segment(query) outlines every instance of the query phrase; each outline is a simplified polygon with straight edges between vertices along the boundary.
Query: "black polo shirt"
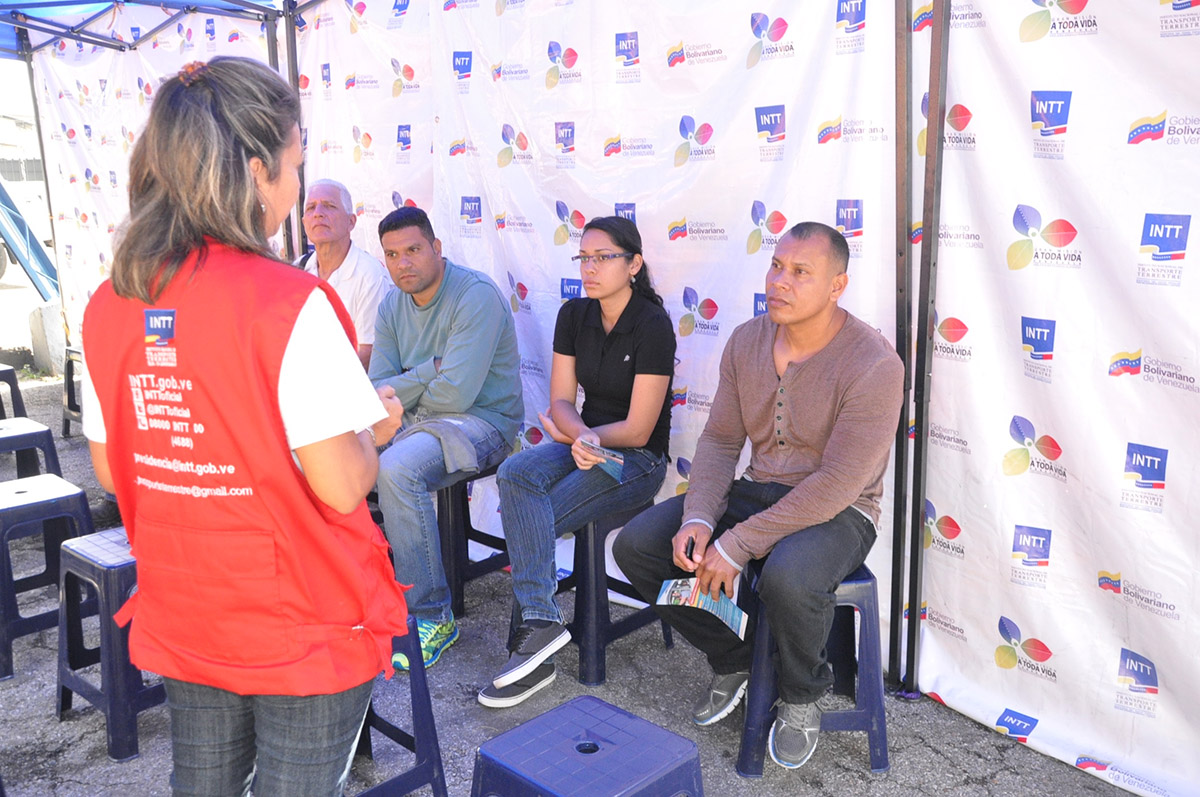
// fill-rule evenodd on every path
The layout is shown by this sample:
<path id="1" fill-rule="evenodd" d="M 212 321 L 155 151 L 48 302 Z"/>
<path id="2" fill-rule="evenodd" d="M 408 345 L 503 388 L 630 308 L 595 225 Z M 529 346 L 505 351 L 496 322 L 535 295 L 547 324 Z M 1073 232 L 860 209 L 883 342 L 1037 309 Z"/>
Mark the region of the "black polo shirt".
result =
<path id="1" fill-rule="evenodd" d="M 572 299 L 563 304 L 557 318 L 553 346 L 554 353 L 575 357 L 576 379 L 586 394 L 580 418 L 590 427 L 624 421 L 628 416 L 635 374 L 645 374 L 673 376 L 676 339 L 671 319 L 664 309 L 635 292 L 611 332 L 606 335 L 602 327 L 600 301 L 586 298 Z M 657 422 L 645 448 L 659 455 L 667 455 L 670 432 L 671 394 L 669 386 Z"/>

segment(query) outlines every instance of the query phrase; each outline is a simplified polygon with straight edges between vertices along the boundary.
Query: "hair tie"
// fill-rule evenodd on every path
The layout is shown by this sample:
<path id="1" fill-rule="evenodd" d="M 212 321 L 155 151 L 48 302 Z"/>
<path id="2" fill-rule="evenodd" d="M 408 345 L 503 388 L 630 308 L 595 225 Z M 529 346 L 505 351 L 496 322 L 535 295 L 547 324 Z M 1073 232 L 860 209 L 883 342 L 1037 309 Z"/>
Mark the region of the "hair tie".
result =
<path id="1" fill-rule="evenodd" d="M 181 83 L 186 87 L 190 87 L 200 78 L 208 72 L 208 67 L 207 63 L 200 61 L 195 61 L 185 65 L 178 73 Z"/>

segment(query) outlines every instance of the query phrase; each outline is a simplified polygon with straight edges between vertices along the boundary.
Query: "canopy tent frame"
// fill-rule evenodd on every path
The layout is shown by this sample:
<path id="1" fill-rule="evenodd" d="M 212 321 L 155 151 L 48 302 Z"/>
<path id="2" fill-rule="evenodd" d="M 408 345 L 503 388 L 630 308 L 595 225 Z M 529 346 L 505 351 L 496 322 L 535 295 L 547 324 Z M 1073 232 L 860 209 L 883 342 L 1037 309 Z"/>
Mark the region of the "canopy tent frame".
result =
<path id="1" fill-rule="evenodd" d="M 950 3 L 934 0 L 930 72 L 929 150 L 925 161 L 922 224 L 925 231 L 921 254 L 915 360 L 911 353 L 914 342 L 912 281 L 913 273 L 911 232 L 913 171 L 910 135 L 912 124 L 912 62 L 911 0 L 895 0 L 895 278 L 895 348 L 905 367 L 903 411 L 897 427 L 893 468 L 893 537 L 888 682 L 904 696 L 918 696 L 918 646 L 921 620 L 919 610 L 903 618 L 904 592 L 911 607 L 921 606 L 925 469 L 932 339 L 932 311 L 935 294 L 937 227 L 942 173 L 941 149 Z M 33 53 L 64 38 L 120 51 L 134 50 L 186 14 L 205 14 L 261 21 L 267 25 L 268 63 L 280 70 L 277 29 L 280 18 L 285 21 L 286 77 L 294 89 L 299 87 L 296 17 L 326 0 L 277 0 L 268 4 L 247 0 L 190 3 L 177 0 L 130 0 L 107 4 L 80 23 L 68 26 L 29 12 L 37 10 L 80 8 L 52 0 L 37 0 L 25 3 L 0 2 L 0 25 L 18 29 L 17 50 L 0 45 L 0 56 L 25 59 L 34 91 Z M 87 28 L 124 5 L 142 5 L 177 11 L 134 43 L 100 36 Z M 301 219 L 306 181 L 303 165 L 295 218 L 283 230 L 288 258 L 307 247 Z M 911 398 L 915 405 L 916 431 L 910 440 L 907 418 Z M 26 29 L 52 35 L 48 40 L 32 46 Z M 42 148 L 41 121 L 35 104 L 39 143 Z M 902 634 L 908 650 L 901 664 Z M 911 471 L 908 458 L 911 445 L 913 454 Z"/>
<path id="2" fill-rule="evenodd" d="M 31 9 L 72 9 L 80 6 L 58 2 L 0 3 L 0 24 L 15 28 L 18 45 L 16 49 L 0 47 L 0 55 L 25 60 L 29 76 L 31 97 L 36 95 L 32 56 L 36 52 L 65 39 L 124 52 L 138 49 L 142 41 L 151 41 L 155 35 L 188 14 L 205 14 L 257 21 L 266 24 L 268 64 L 279 71 L 278 20 L 283 16 L 288 22 L 288 36 L 289 72 L 295 72 L 294 2 L 288 0 L 283 11 L 271 4 L 262 4 L 247 0 L 223 0 L 219 3 L 189 3 L 176 0 L 126 0 L 122 2 L 105 3 L 102 8 L 75 25 L 66 25 L 47 18 L 29 14 Z M 155 7 L 176 12 L 135 41 L 127 42 L 101 36 L 87 28 L 127 5 Z M 283 227 L 285 248 L 288 259 L 293 257 L 296 250 L 292 222 Z M 40 156 L 45 164 L 45 153 L 39 109 L 35 101 L 33 106 Z M 28 30 L 50 34 L 50 38 L 33 46 L 31 41 Z M 47 180 L 46 193 L 53 237 L 53 205 Z M 290 75 L 292 88 L 298 87 L 298 76 Z M 300 177 L 303 185 L 303 165 Z M 298 215 L 303 206 L 298 205 Z"/>

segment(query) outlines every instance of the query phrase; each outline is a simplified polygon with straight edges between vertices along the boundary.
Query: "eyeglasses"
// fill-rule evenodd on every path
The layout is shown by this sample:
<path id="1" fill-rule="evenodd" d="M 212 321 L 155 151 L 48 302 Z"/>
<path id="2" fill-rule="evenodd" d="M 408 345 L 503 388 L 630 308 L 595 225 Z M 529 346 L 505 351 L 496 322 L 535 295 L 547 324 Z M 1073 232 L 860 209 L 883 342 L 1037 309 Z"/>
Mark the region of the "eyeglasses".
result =
<path id="1" fill-rule="evenodd" d="M 612 253 L 592 255 L 578 255 L 570 257 L 572 261 L 585 265 L 594 262 L 598 264 L 602 264 L 617 258 L 626 258 L 634 256 L 634 253 L 620 252 L 622 253 Z"/>

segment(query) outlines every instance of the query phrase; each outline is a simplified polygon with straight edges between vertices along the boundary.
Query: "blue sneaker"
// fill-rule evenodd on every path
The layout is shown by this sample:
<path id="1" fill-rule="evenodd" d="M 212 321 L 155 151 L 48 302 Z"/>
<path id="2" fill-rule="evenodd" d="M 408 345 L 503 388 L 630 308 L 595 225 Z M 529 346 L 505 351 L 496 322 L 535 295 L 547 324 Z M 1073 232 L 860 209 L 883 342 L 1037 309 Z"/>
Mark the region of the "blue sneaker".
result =
<path id="1" fill-rule="evenodd" d="M 452 616 L 447 622 L 441 623 L 431 620 L 417 620 L 417 630 L 425 669 L 429 669 L 439 660 L 442 653 L 458 639 L 460 633 L 455 621 Z M 393 667 L 398 671 L 405 672 L 409 671 L 409 663 L 407 657 L 404 653 L 395 653 L 392 658 Z"/>

